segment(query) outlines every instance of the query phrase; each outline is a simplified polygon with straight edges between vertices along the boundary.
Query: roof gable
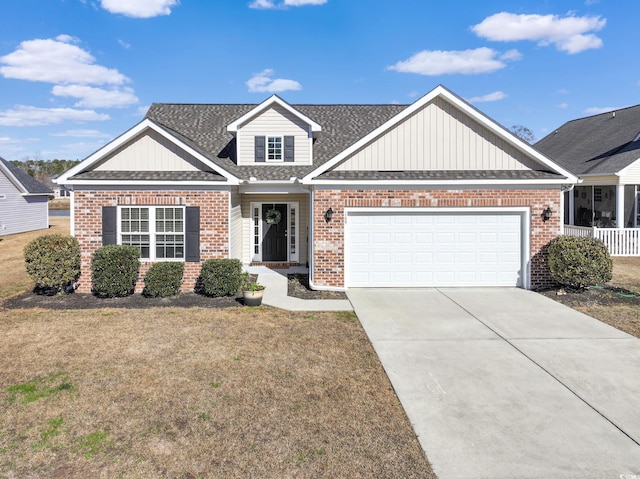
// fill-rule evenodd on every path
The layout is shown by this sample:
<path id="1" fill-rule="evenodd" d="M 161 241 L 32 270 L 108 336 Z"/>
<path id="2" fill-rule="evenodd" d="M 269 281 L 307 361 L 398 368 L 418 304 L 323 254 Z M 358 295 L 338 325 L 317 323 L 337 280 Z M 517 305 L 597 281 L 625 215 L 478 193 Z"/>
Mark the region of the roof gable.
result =
<path id="1" fill-rule="evenodd" d="M 314 134 L 319 133 L 322 129 L 320 125 L 293 107 L 276 95 L 275 94 L 227 126 L 227 132 L 235 133 L 244 125 L 267 110 L 277 105 L 292 115 L 296 117 L 305 124 L 308 125 L 310 131 Z"/>
<path id="2" fill-rule="evenodd" d="M 5 175 L 23 195 L 48 195 L 53 194 L 53 191 L 49 188 L 6 160 L 0 157 L 0 169 Z"/>
<path id="3" fill-rule="evenodd" d="M 467 131 L 477 127 L 482 128 L 495 139 L 503 143 L 502 150 L 509 150 L 512 165 L 511 169 L 533 169 L 534 165 L 538 165 L 538 169 L 547 170 L 557 175 L 554 179 L 573 182 L 578 180 L 571 173 L 553 162 L 548 158 L 511 133 L 466 102 L 442 86 L 438 86 L 422 98 L 400 112 L 392 118 L 321 166 L 310 172 L 303 180 L 309 182 L 319 182 L 332 181 L 327 177 L 323 179 L 319 177 L 335 169 L 340 169 L 339 165 L 398 128 L 429 106 L 438 102 L 450 105 L 465 119 L 459 123 L 466 124 Z M 456 168 L 452 168 L 441 159 L 442 164 L 436 167 L 441 170 L 474 169 L 474 165 L 460 165 Z M 395 150 L 391 147 L 386 149 L 390 158 Z M 415 171 L 419 170 L 427 166 L 416 164 Z M 388 158 L 382 160 L 382 164 L 389 163 Z M 433 165 L 428 165 L 432 169 Z"/>
<path id="4" fill-rule="evenodd" d="M 211 161 L 197 149 L 182 141 L 178 137 L 146 117 L 144 120 L 63 174 L 55 182 L 59 184 L 69 184 L 83 182 L 87 180 L 103 182 L 108 178 L 107 171 L 129 171 L 136 174 L 127 177 L 121 174 L 115 175 L 114 181 L 163 182 L 171 181 L 169 175 L 146 175 L 149 180 L 144 180 L 140 173 L 158 171 L 176 171 L 170 169 L 172 165 L 180 171 L 202 171 L 198 168 L 204 166 L 217 177 L 221 177 L 229 183 L 238 184 L 237 178 Z M 165 149 L 165 168 L 154 165 L 145 166 L 140 164 L 127 168 L 126 159 L 117 158 L 117 154 L 122 152 L 129 148 L 137 149 L 134 145 L 136 141 L 148 141 L 156 143 L 159 149 Z M 202 175 L 178 175 L 177 180 L 200 182 Z"/>

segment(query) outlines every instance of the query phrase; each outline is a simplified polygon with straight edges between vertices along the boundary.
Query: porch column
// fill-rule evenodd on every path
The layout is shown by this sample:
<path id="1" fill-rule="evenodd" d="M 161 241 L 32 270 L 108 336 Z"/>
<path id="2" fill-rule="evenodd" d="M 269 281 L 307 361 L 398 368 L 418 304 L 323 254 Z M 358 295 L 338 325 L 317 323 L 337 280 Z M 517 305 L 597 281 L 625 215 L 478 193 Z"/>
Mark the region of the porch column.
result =
<path id="1" fill-rule="evenodd" d="M 624 192 L 625 188 L 624 185 L 616 184 L 616 227 L 621 228 L 625 227 L 625 221 L 624 216 L 625 208 L 624 201 L 625 197 Z"/>

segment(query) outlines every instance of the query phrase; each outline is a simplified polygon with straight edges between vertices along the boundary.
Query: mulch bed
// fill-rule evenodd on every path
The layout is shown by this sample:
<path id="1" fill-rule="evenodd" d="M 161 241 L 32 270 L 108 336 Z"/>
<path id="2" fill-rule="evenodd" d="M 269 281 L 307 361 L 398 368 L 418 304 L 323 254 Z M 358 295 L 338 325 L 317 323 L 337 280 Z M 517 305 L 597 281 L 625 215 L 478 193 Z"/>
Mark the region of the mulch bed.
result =
<path id="1" fill-rule="evenodd" d="M 38 294 L 34 291 L 30 291 L 10 298 L 4 301 L 3 307 L 7 309 L 18 309 L 39 308 L 57 310 L 74 310 L 108 308 L 143 309 L 156 307 L 183 308 L 199 307 L 204 308 L 225 308 L 243 306 L 243 299 L 241 294 L 231 297 L 214 298 L 194 293 L 184 293 L 177 296 L 165 298 L 149 298 L 136 294 L 120 298 L 100 298 L 94 295 L 85 293 L 75 293 L 53 296 Z M 288 290 L 289 296 L 305 299 L 347 299 L 346 294 L 342 292 L 324 291 L 315 291 L 310 289 L 307 275 L 299 274 L 289 275 Z"/>
<path id="2" fill-rule="evenodd" d="M 308 274 L 288 274 L 288 296 L 303 299 L 347 299 L 345 292 L 329 291 L 319 291 L 310 289 Z"/>
<path id="3" fill-rule="evenodd" d="M 573 308 L 578 307 L 591 306 L 634 305 L 640 306 L 640 295 L 626 289 L 612 286 L 606 286 L 602 287 L 592 287 L 585 289 L 555 288 L 537 291 L 541 294 Z"/>

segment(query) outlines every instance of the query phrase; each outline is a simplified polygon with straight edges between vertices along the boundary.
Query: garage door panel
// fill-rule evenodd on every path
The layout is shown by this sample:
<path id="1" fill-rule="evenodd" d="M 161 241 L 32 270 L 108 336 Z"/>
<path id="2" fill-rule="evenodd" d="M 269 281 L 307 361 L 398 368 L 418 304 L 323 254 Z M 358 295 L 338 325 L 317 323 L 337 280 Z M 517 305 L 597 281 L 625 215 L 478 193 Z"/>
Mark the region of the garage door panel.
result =
<path id="1" fill-rule="evenodd" d="M 442 214 L 430 212 L 414 213 L 357 213 L 349 213 L 347 224 L 348 257 L 346 261 L 346 284 L 351 287 L 388 286 L 522 286 L 522 215 L 518 213 L 489 214 L 466 212 Z"/>

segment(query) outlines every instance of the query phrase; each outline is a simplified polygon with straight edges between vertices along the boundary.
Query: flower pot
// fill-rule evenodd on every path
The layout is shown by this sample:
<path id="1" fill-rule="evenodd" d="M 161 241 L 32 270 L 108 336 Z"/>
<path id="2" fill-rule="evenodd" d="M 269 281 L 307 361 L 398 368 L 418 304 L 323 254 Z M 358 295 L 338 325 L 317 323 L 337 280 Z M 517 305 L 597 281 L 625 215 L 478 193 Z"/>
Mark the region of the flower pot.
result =
<path id="1" fill-rule="evenodd" d="M 260 290 L 250 291 L 245 290 L 243 293 L 244 305 L 249 306 L 260 306 L 262 302 L 264 291 L 264 289 Z"/>

